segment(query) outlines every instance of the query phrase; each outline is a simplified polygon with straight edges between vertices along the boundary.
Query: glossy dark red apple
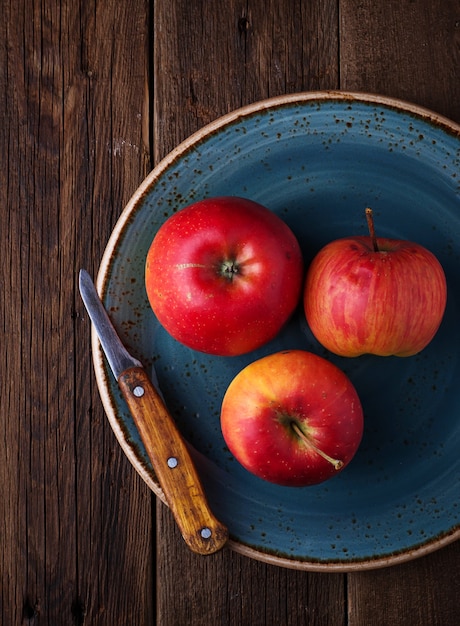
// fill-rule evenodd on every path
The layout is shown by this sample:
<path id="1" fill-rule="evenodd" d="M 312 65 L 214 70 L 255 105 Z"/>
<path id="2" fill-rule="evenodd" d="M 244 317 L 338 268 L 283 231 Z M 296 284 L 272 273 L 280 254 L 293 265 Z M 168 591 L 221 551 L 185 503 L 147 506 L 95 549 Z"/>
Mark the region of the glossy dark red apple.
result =
<path id="1" fill-rule="evenodd" d="M 303 262 L 300 247 L 291 229 L 273 211 L 251 200 L 234 197 L 218 197 L 203 200 L 187 207 L 170 217 L 160 228 L 152 243 L 147 255 L 145 284 L 151 306 L 160 323 L 175 339 L 193 349 L 207 353 L 226 356 L 237 355 L 254 350 L 274 338 L 293 312 L 301 297 L 303 274 Z"/>

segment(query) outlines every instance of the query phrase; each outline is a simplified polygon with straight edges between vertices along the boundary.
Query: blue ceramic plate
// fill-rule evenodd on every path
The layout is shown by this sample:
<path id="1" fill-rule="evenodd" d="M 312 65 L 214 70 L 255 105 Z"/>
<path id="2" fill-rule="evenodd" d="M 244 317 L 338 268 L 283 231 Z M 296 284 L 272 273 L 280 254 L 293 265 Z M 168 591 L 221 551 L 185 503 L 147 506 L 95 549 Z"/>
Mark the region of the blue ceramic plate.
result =
<path id="1" fill-rule="evenodd" d="M 148 176 L 124 210 L 109 241 L 98 276 L 98 289 L 125 343 L 150 371 L 154 363 L 160 387 L 185 439 L 195 448 L 197 465 L 216 516 L 229 526 L 231 548 L 257 559 L 287 567 L 309 570 L 346 571 L 382 567 L 426 554 L 460 537 L 460 283 L 460 126 L 429 111 L 398 101 L 369 95 L 332 92 L 291 95 L 265 101 L 231 113 L 202 129 L 170 153 Z M 373 207 L 378 235 L 416 241 L 434 251 L 446 271 L 449 293 L 446 314 L 436 338 L 420 355 L 407 359 L 367 357 L 348 359 L 331 356 L 314 340 L 299 310 L 281 334 L 261 350 L 241 357 L 227 358 L 208 356 L 180 346 L 160 326 L 148 305 L 144 285 L 144 265 L 148 248 L 158 228 L 174 212 L 201 198 L 222 195 L 246 196 L 267 206 L 287 222 L 302 243 L 306 264 L 326 242 L 346 235 L 366 234 L 365 206 Z M 219 424 L 220 404 L 227 386 L 238 371 L 255 358 L 286 348 L 304 348 L 331 359 L 349 375 L 362 399 L 366 422 L 363 443 L 346 471 L 322 485 L 305 488 L 278 487 L 253 477 L 240 466 L 225 446 Z M 93 334 L 97 382 L 107 415 L 126 455 L 153 491 L 164 498 L 135 427 Z"/>

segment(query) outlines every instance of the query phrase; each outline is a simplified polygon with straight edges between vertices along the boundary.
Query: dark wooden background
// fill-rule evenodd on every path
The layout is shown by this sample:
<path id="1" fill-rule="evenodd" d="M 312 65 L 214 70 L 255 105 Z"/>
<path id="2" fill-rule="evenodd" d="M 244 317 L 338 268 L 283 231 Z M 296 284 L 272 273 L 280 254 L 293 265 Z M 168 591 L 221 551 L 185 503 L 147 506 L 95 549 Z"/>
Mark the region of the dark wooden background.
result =
<path id="1" fill-rule="evenodd" d="M 4 626 L 24 624 L 57 626 L 70 624 L 139 626 L 292 625 L 453 626 L 459 624 L 460 546 L 457 542 L 433 554 L 402 565 L 376 571 L 347 574 L 297 572 L 253 561 L 228 550 L 205 558 L 190 553 L 184 545 L 167 508 L 156 500 L 123 455 L 105 417 L 95 383 L 90 352 L 90 326 L 77 291 L 77 270 L 84 266 L 95 276 L 109 235 L 128 199 L 151 168 L 178 143 L 206 123 L 239 106 L 271 96 L 297 91 L 335 89 L 366 91 L 410 100 L 460 122 L 460 4 L 455 0 L 157 0 L 0 0 L 0 326 L 1 332 L 0 371 L 0 623 Z"/>

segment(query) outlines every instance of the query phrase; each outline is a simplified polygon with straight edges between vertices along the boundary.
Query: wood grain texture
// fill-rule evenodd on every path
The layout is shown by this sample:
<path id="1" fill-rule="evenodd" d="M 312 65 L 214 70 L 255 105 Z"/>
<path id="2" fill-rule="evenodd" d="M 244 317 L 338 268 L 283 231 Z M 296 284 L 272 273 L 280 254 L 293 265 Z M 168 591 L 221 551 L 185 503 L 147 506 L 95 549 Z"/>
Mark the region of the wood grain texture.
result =
<path id="1" fill-rule="evenodd" d="M 401 565 L 372 572 L 364 572 L 348 576 L 349 603 L 349 624 L 374 624 L 377 616 L 380 624 L 403 624 L 409 626 L 457 626 L 459 620 L 460 564 L 460 543 L 456 542 L 450 546 L 428 556 Z"/>
<path id="2" fill-rule="evenodd" d="M 376 2 L 371 0 L 340 0 L 340 89 L 371 92 L 403 99 L 429 108 L 458 122 L 460 118 L 460 100 L 459 95 L 460 73 L 460 14 L 457 0 L 421 0 Z"/>
<path id="3" fill-rule="evenodd" d="M 176 0 L 172 2 L 156 2 L 153 23 L 155 31 L 153 54 L 154 77 L 153 112 L 154 160 L 158 161 L 184 139 L 207 123 L 228 112 L 250 103 L 269 97 L 311 89 L 334 89 L 339 87 L 338 48 L 338 8 L 335 0 L 314 0 L 310 2 L 287 2 L 251 0 L 244 1 L 230 0 L 225 3 L 225 11 L 216 0 L 194 1 Z"/>
<path id="4" fill-rule="evenodd" d="M 153 619 L 152 574 L 152 496 L 124 458 L 103 413 L 94 382 L 90 352 L 89 323 L 76 290 L 76 274 L 80 265 L 94 273 L 109 235 L 120 210 L 145 174 L 148 164 L 142 139 L 146 74 L 144 65 L 148 7 L 142 0 L 114 10 L 111 2 L 62 3 L 52 0 L 41 2 L 2 3 L 1 90 L 2 103 L 0 191 L 1 249 L 6 251 L 1 267 L 1 325 L 6 344 L 2 347 L 0 470 L 1 532 L 1 573 L 2 585 L 0 621 L 4 625 L 29 624 L 115 623 L 138 624 Z M 114 585 L 114 571 L 125 592 Z"/>
<path id="5" fill-rule="evenodd" d="M 346 626 L 345 592 L 345 575 L 299 572 L 251 560 L 228 549 L 204 558 L 192 554 L 185 546 L 168 509 L 159 502 L 157 508 L 158 527 L 157 588 L 157 623 L 162 626 L 181 626 L 188 624 L 203 626 L 214 624 L 221 626 L 294 626 L 307 625 Z"/>

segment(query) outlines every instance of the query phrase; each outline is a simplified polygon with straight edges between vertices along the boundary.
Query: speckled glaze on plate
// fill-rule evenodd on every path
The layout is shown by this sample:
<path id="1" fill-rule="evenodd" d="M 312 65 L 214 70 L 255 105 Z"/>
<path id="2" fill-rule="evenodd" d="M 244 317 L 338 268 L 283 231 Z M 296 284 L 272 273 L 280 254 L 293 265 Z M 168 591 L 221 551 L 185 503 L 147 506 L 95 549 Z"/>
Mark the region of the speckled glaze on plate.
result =
<path id="1" fill-rule="evenodd" d="M 311 92 L 272 99 L 240 109 L 205 127 L 176 148 L 148 176 L 124 210 L 107 245 L 98 276 L 98 287 L 104 302 L 125 343 L 150 370 L 154 363 L 162 392 L 186 440 L 193 446 L 196 462 L 215 513 L 229 528 L 232 549 L 263 561 L 291 568 L 322 571 L 349 571 L 383 567 L 426 554 L 460 537 L 460 323 L 460 126 L 429 111 L 401 101 L 370 95 L 336 92 Z M 198 354 L 178 344 L 163 331 L 148 305 L 144 285 L 145 256 L 157 229 L 173 212 L 200 198 L 219 195 L 245 196 L 268 206 L 289 224 L 301 242 L 306 264 L 325 243 L 338 237 L 366 233 L 364 207 L 373 207 L 378 235 L 414 240 L 434 251 L 447 274 L 449 294 L 445 318 L 435 339 L 420 355 L 406 359 L 370 357 L 343 359 L 328 354 L 311 336 L 300 309 L 277 338 L 262 349 L 242 357 L 226 358 Z M 226 387 L 237 372 L 255 358 L 286 348 L 302 348 L 330 358 L 349 375 L 361 396 L 366 420 L 364 438 L 356 457 L 344 472 L 322 485 L 305 488 L 278 487 L 251 476 L 232 458 L 223 441 L 219 425 L 220 404 Z M 93 352 L 97 383 L 110 423 L 126 455 L 154 493 L 163 497 L 135 427 L 93 333 Z"/>

